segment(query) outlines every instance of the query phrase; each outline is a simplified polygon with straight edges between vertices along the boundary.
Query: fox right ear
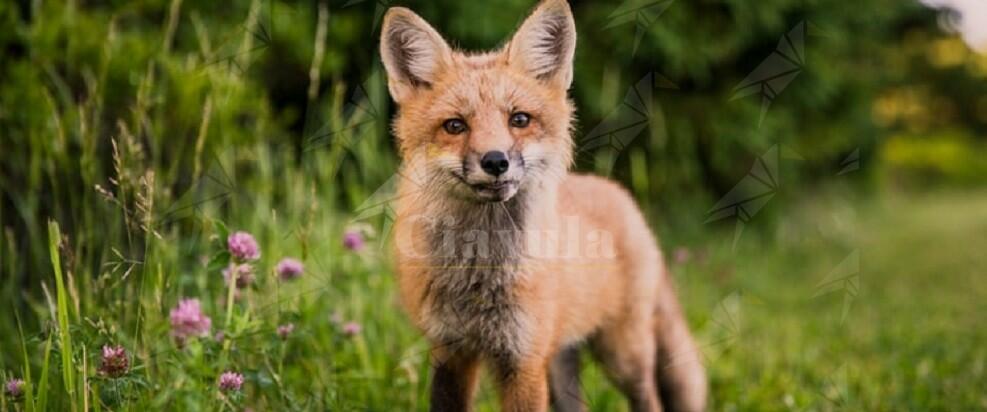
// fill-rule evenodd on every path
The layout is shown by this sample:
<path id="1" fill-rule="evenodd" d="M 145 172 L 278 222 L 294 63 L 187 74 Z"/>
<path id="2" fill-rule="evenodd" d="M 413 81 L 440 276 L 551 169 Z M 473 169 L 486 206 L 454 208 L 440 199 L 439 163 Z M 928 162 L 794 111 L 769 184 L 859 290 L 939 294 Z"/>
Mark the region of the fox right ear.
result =
<path id="1" fill-rule="evenodd" d="M 393 99 L 399 104 L 421 88 L 429 88 L 436 79 L 439 72 L 451 62 L 451 50 L 439 33 L 420 17 L 409 9 L 401 7 L 393 7 L 388 10 L 383 20 L 380 48 L 381 57 L 388 77 L 388 88 Z"/>
<path id="2" fill-rule="evenodd" d="M 573 75 L 573 60 L 576 44 L 576 28 L 571 10 L 566 0 L 543 0 L 523 23 L 507 46 L 507 53 L 510 64 L 536 77 L 565 89 L 570 87 Z"/>

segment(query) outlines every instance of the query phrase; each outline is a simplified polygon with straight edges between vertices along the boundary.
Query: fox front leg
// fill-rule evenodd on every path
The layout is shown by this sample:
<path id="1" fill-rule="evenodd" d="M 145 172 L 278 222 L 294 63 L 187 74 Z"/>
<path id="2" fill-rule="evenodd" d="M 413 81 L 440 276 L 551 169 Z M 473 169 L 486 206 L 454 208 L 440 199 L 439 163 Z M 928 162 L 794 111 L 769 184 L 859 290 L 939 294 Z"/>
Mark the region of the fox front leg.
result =
<path id="1" fill-rule="evenodd" d="M 499 383 L 502 412 L 547 412 L 549 405 L 548 360 L 543 358 L 529 358 L 516 365 L 494 365 L 498 372 L 498 382 Z"/>
<path id="2" fill-rule="evenodd" d="M 553 412 L 581 412 L 586 410 L 580 383 L 580 346 L 573 346 L 560 350 L 553 358 L 549 373 L 551 404 Z"/>
<path id="3" fill-rule="evenodd" d="M 431 390 L 431 396 L 430 411 L 435 412 L 449 412 L 472 411 L 471 405 L 478 377 L 479 361 L 475 355 L 462 353 L 458 351 L 451 353 L 447 350 L 437 350 L 433 355 L 433 378 Z"/>

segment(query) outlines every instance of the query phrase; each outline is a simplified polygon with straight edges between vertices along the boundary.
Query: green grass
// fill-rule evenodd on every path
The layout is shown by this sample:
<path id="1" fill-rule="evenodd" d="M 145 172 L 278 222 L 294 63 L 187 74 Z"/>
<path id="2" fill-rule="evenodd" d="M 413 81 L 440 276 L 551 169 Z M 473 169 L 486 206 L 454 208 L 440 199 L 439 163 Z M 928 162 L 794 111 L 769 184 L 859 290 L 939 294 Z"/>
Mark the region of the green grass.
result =
<path id="1" fill-rule="evenodd" d="M 714 410 L 972 410 L 987 407 L 987 399 L 975 382 L 984 382 L 987 350 L 980 317 L 987 289 L 982 281 L 983 247 L 987 245 L 987 193 L 903 197 L 892 195 L 856 202 L 830 195 L 791 205 L 771 235 L 749 230 L 733 247 L 733 231 L 712 229 L 691 246 L 692 258 L 673 265 L 683 302 L 709 365 Z M 197 262 L 185 271 L 157 269 L 189 266 L 176 259 L 181 242 L 152 241 L 154 258 L 143 264 L 154 270 L 136 270 L 132 277 L 164 277 L 164 282 L 147 279 L 146 290 L 131 289 L 127 300 L 104 300 L 113 290 L 94 288 L 82 292 L 77 284 L 58 285 L 55 312 L 57 338 L 30 337 L 21 342 L 41 373 L 31 398 L 39 410 L 82 408 L 83 399 L 106 410 L 177 407 L 190 410 L 250 406 L 256 409 L 426 410 L 429 379 L 426 343 L 409 327 L 396 304 L 393 278 L 376 239 L 361 254 L 343 250 L 333 213 L 305 222 L 314 228 L 303 238 L 285 226 L 296 213 L 260 213 L 247 227 L 263 239 L 258 284 L 239 300 L 228 323 L 224 320 L 226 293 L 220 274 Z M 167 312 L 179 296 L 200 297 L 217 330 L 226 332 L 225 345 L 204 338 L 179 348 L 169 336 Z M 133 368 L 126 377 L 110 379 L 97 374 L 99 347 L 108 342 L 123 344 L 133 355 Z M 584 387 L 592 410 L 621 410 L 625 403 L 592 365 L 584 373 Z M 298 282 L 277 282 L 269 270 L 282 255 L 306 256 L 306 274 Z M 216 377 L 224 370 L 239 370 L 248 377 L 243 393 L 226 399 L 215 388 Z M 221 246 L 209 243 L 214 230 L 195 235 L 176 232 L 175 236 L 200 237 L 203 255 L 221 251 Z M 333 316 L 362 323 L 362 332 L 353 338 L 345 336 Z M 495 395 L 488 381 L 480 393 L 481 410 L 495 410 Z M 284 342 L 275 335 L 276 325 L 294 322 L 297 330 Z M 48 382 L 51 368 L 60 369 L 62 384 Z M 74 384 L 89 381 L 88 394 L 73 393 Z M 848 282 L 826 287 L 828 279 L 845 275 Z M 8 375 L 21 375 L 21 365 L 5 365 Z M 48 362 L 50 349 L 62 362 Z M 79 307 L 80 316 L 70 316 L 71 307 Z M 854 270 L 853 256 L 859 256 L 859 270 Z"/>
<path id="2" fill-rule="evenodd" d="M 983 275 L 983 247 L 987 242 L 987 202 L 982 193 L 883 199 L 852 208 L 813 205 L 801 218 L 781 224 L 778 245 L 741 248 L 735 255 L 722 255 L 723 269 L 685 271 L 685 294 L 708 307 L 716 298 L 739 292 L 734 318 L 738 319 L 734 343 L 710 363 L 717 409 L 762 410 L 971 410 L 987 408 L 987 399 L 971 383 L 984 381 L 985 337 L 979 318 L 987 288 L 978 278 Z M 849 277 L 849 281 L 834 288 L 821 287 L 828 275 Z M 852 256 L 859 256 L 859 271 L 853 271 Z M 722 279 L 713 273 L 725 269 L 728 274 Z M 848 264 L 839 269 L 839 264 L 849 257 Z M 690 304 L 690 313 L 695 314 L 697 307 Z"/>

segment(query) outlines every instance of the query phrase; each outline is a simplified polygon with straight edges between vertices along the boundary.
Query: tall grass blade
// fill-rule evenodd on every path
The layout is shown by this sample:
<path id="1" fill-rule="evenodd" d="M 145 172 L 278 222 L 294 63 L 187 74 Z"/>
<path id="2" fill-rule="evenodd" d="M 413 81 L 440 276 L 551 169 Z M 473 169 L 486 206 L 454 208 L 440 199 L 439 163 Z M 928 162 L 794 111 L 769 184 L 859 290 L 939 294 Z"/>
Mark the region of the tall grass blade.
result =
<path id="1" fill-rule="evenodd" d="M 46 341 L 43 361 L 40 379 L 39 379 L 37 395 L 37 411 L 47 411 L 48 387 L 48 379 L 50 360 L 50 356 L 52 344 L 52 337 L 50 334 Z"/>
<path id="2" fill-rule="evenodd" d="M 25 410 L 28 412 L 32 412 L 35 410 L 35 406 L 33 388 L 34 382 L 33 384 L 31 373 L 30 359 L 27 350 L 26 339 L 24 335 L 19 313 L 15 307 L 14 314 L 17 325 L 20 338 L 23 360 L 23 374 L 26 386 L 24 390 L 25 396 Z"/>
<path id="3" fill-rule="evenodd" d="M 82 368 L 80 374 L 80 378 L 82 383 L 80 395 L 82 396 L 83 411 L 89 411 L 89 392 L 88 388 L 89 386 L 87 377 L 88 363 L 87 361 L 88 359 L 86 348 L 84 344 L 81 346 L 82 350 Z"/>
<path id="4" fill-rule="evenodd" d="M 74 400 L 76 395 L 75 386 L 75 371 L 71 336 L 69 326 L 69 317 L 68 294 L 63 278 L 58 247 L 61 237 L 58 223 L 50 220 L 48 224 L 50 257 L 56 280 L 57 320 L 59 327 L 59 335 L 62 363 L 63 384 L 69 399 Z M 75 403 L 71 401 L 73 410 L 75 410 Z"/>

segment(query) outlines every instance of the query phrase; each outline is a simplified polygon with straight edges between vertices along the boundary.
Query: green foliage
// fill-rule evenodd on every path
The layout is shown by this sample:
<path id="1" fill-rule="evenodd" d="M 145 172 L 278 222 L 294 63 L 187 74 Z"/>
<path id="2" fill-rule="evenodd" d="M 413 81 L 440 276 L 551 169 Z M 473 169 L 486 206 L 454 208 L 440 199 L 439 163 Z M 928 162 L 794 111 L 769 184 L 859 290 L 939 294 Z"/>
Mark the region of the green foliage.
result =
<path id="1" fill-rule="evenodd" d="M 963 132 L 953 130 L 930 136 L 897 136 L 890 139 L 882 149 L 882 159 L 887 166 L 888 176 L 903 184 L 921 184 L 930 185 L 942 180 L 973 186 L 982 185 L 987 174 L 987 157 L 982 155 L 987 152 L 984 142 L 979 142 Z"/>

